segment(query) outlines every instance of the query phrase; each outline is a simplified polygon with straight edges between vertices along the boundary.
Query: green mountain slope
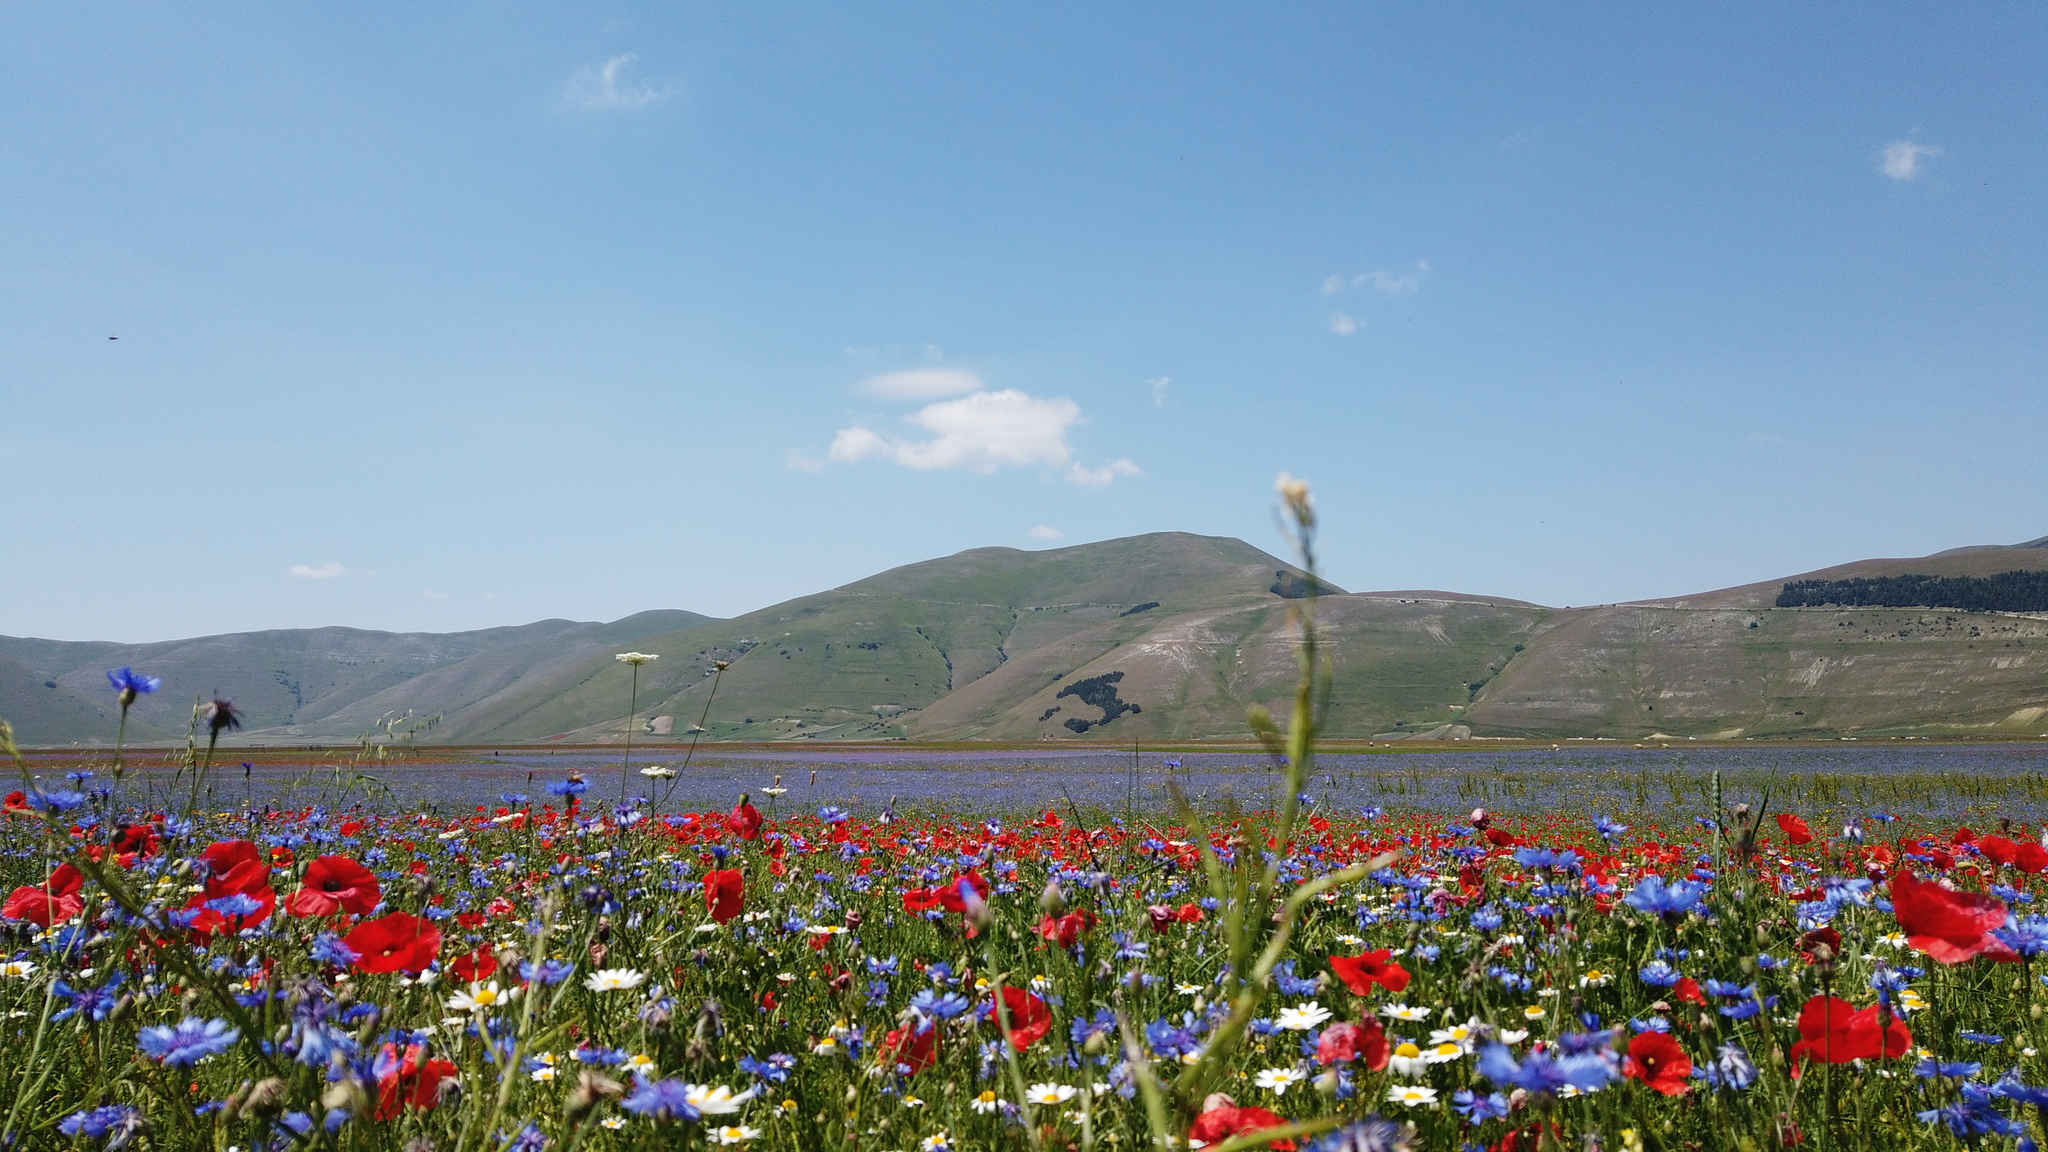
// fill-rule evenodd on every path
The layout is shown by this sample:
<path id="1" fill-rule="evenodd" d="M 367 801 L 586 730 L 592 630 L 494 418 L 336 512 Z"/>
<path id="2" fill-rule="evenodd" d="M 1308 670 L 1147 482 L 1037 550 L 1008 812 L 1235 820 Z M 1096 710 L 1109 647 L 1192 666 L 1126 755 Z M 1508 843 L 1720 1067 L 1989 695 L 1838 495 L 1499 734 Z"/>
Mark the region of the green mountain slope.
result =
<path id="1" fill-rule="evenodd" d="M 641 669 L 637 740 L 656 747 L 685 740 L 701 716 L 712 739 L 1141 740 L 1243 738 L 1249 706 L 1284 707 L 1294 681 L 1293 569 L 1241 540 L 1161 533 L 1038 552 L 990 547 L 911 565 L 724 621 L 684 612 L 649 612 L 607 624 L 558 621 L 448 635 L 374 633 L 341 628 L 237 634 L 137 646 L 0 638 L 0 710 L 30 743 L 109 740 L 116 711 L 103 671 L 128 663 L 165 678 L 165 690 L 138 703 L 131 732 L 140 741 L 182 733 L 194 695 L 220 690 L 247 710 L 251 740 L 346 741 L 390 713 L 443 714 L 432 739 L 451 742 L 622 740 L 631 672 L 612 656 L 627 647 L 661 655 Z M 1353 738 L 1744 736 L 2017 733 L 2048 730 L 2048 620 L 2027 615 L 1903 609 L 1773 608 L 1783 579 L 1666 600 L 1562 610 L 1497 598 L 1433 591 L 1349 593 L 1333 588 L 1316 603 L 1333 665 L 1332 735 Z M 1970 576 L 2048 568 L 2048 541 L 1848 564 L 1788 579 L 1901 575 Z"/>

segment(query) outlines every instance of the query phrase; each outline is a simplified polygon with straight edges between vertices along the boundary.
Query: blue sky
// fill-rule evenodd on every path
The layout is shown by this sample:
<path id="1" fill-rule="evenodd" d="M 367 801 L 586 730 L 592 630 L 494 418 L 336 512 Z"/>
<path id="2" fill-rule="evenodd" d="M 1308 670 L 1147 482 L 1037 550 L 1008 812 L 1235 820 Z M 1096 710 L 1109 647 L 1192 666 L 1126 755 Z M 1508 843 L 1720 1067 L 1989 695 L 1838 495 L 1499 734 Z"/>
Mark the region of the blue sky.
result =
<path id="1" fill-rule="evenodd" d="M 1275 551 L 1272 479 L 1284 469 L 1316 484 L 1329 577 L 1350 588 L 1450 588 L 1570 605 L 1698 591 L 1841 562 L 2048 534 L 2048 79 L 2048 12 L 2037 6 L 691 5 L 12 6 L 0 19 L 0 460 L 8 561 L 0 570 L 0 633 L 127 640 L 322 623 L 430 631 L 671 607 L 731 615 L 913 561 L 983 544 L 1038 548 L 1170 528 L 1240 537 Z"/>

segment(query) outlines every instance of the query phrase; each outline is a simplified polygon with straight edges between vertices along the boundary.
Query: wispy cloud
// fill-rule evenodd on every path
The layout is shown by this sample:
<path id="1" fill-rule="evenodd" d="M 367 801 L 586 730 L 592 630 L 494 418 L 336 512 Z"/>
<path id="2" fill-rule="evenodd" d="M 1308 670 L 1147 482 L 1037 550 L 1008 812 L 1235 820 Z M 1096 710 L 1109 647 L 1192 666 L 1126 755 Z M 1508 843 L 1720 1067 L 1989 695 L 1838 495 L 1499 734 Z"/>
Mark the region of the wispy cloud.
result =
<path id="1" fill-rule="evenodd" d="M 1079 484 L 1101 486 L 1120 476 L 1142 475 L 1134 463 L 1121 459 L 1099 468 L 1086 468 L 1076 461 L 1067 433 L 1082 418 L 1080 409 L 1072 400 L 1037 398 L 1016 389 L 977 391 L 961 398 L 931 403 L 902 419 L 929 436 L 892 436 L 860 424 L 838 430 L 826 455 L 830 462 L 848 465 L 882 459 L 913 470 L 963 470 L 986 474 L 1005 467 L 1067 468 L 1066 479 Z M 938 388 L 941 380 L 907 384 L 898 382 L 876 391 L 899 398 L 915 395 L 918 388 Z M 919 376 L 925 373 L 894 373 L 891 377 Z M 975 380 L 969 373 L 943 373 Z"/>
<path id="2" fill-rule="evenodd" d="M 785 465 L 791 470 L 812 473 L 821 472 L 825 466 L 825 461 L 810 456 L 795 448 L 788 448 L 785 455 Z"/>
<path id="3" fill-rule="evenodd" d="M 1431 270 L 1428 260 L 1419 260 L 1410 272 L 1398 273 L 1383 269 L 1351 275 L 1333 274 L 1326 276 L 1320 289 L 1325 296 L 1334 296 L 1347 290 L 1370 286 L 1381 293 L 1389 295 L 1413 295 L 1419 292 L 1423 279 Z"/>
<path id="4" fill-rule="evenodd" d="M 1887 144 L 1880 153 L 1880 169 L 1884 175 L 1899 181 L 1911 181 L 1921 173 L 1923 159 L 1943 156 L 1943 149 L 1939 146 L 1919 143 L 1908 139 Z"/>
<path id="5" fill-rule="evenodd" d="M 855 385 L 854 390 L 859 394 L 879 399 L 899 401 L 931 400 L 981 391 L 984 385 L 979 377 L 970 372 L 951 369 L 914 369 L 871 376 Z"/>
<path id="6" fill-rule="evenodd" d="M 330 561 L 321 565 L 293 564 L 287 570 L 287 575 L 292 578 L 312 580 L 333 579 L 357 574 L 336 561 Z"/>
<path id="7" fill-rule="evenodd" d="M 1166 400 L 1171 381 L 1170 377 L 1164 376 L 1150 379 L 1145 382 L 1150 388 L 1153 402 L 1156 407 L 1163 407 Z"/>
<path id="8" fill-rule="evenodd" d="M 1065 539 L 1065 533 L 1054 527 L 1043 525 L 1031 527 L 1027 532 L 1027 536 L 1035 540 L 1056 541 Z"/>
<path id="9" fill-rule="evenodd" d="M 633 53 L 612 56 L 603 65 L 583 68 L 572 76 L 566 88 L 564 98 L 568 105 L 590 111 L 630 111 L 646 107 L 680 91 L 680 83 L 673 79 L 665 79 L 657 83 L 636 82 L 625 78 L 626 69 L 638 58 Z"/>
<path id="10" fill-rule="evenodd" d="M 1330 322 L 1330 330 L 1339 335 L 1349 335 L 1355 332 L 1360 325 L 1359 321 L 1344 313 L 1340 312 L 1332 315 Z"/>
<path id="11" fill-rule="evenodd" d="M 1105 487 L 1119 477 L 1134 477 L 1143 475 L 1142 470 L 1127 458 L 1120 458 L 1098 468 L 1088 468 L 1076 462 L 1067 470 L 1066 480 L 1085 487 Z"/>

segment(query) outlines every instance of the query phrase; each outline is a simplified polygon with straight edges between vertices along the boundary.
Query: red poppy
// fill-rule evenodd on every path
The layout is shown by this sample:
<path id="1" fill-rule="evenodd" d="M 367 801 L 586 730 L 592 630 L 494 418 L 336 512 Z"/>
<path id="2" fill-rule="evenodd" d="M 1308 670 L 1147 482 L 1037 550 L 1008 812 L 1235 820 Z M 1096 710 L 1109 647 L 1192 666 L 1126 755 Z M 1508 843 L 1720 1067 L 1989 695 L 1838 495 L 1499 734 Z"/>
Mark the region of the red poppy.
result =
<path id="1" fill-rule="evenodd" d="M 1790 844 L 1795 846 L 1810 843 L 1814 838 L 1808 823 L 1801 817 L 1790 814 L 1778 814 L 1775 819 L 1781 830 L 1786 836 Z"/>
<path id="2" fill-rule="evenodd" d="M 487 948 L 479 947 L 475 951 L 459 956 L 449 963 L 450 970 L 461 979 L 473 983 L 486 980 L 498 970 L 499 963 L 495 955 Z"/>
<path id="3" fill-rule="evenodd" d="M 757 808 L 753 806 L 747 796 L 743 795 L 726 819 L 728 827 L 743 840 L 753 840 L 758 838 L 764 819 Z"/>
<path id="4" fill-rule="evenodd" d="M 1517 838 L 1503 829 L 1497 828 L 1486 828 L 1483 833 L 1486 840 L 1497 847 L 1504 848 L 1516 846 L 1519 842 Z"/>
<path id="5" fill-rule="evenodd" d="M 205 892 L 210 899 L 238 892 L 255 896 L 257 890 L 269 888 L 270 869 L 257 845 L 247 840 L 232 840 L 213 843 L 200 854 L 205 876 Z"/>
<path id="6" fill-rule="evenodd" d="M 1830 927 L 1823 926 L 1803 934 L 1799 941 L 1798 946 L 1805 961 L 1810 964 L 1816 962 L 1816 952 L 1823 947 L 1827 948 L 1831 956 L 1839 956 L 1841 949 L 1842 939 L 1840 933 Z"/>
<path id="7" fill-rule="evenodd" d="M 344 940 L 344 945 L 359 956 L 353 967 L 371 973 L 402 971 L 417 975 L 437 958 L 441 942 L 441 934 L 431 921 L 402 912 L 395 912 L 358 925 Z"/>
<path id="8" fill-rule="evenodd" d="M 208 890 L 192 896 L 185 907 L 187 911 L 197 911 L 197 916 L 190 922 L 189 931 L 203 939 L 218 933 L 233 934 L 264 923 L 274 911 L 277 900 L 275 892 L 268 884 L 243 891 L 214 892 L 209 884 Z M 230 915 L 205 906 L 211 901 L 238 896 L 254 900 L 258 906 L 252 911 Z"/>
<path id="9" fill-rule="evenodd" d="M 1361 1023 L 1339 1023 L 1326 1028 L 1319 1039 L 1316 1060 L 1323 1065 L 1361 1059 L 1369 1071 L 1379 1071 L 1388 1064 L 1391 1050 L 1380 1021 L 1375 1017 L 1368 1017 Z"/>
<path id="10" fill-rule="evenodd" d="M 1043 918 L 1037 929 L 1038 934 L 1046 939 L 1055 941 L 1063 948 L 1073 948 L 1084 932 L 1095 925 L 1097 918 L 1091 910 L 1080 909 L 1056 918 L 1048 915 Z"/>
<path id="11" fill-rule="evenodd" d="M 705 874 L 705 895 L 708 912 L 717 923 L 723 924 L 743 913 L 745 901 L 744 876 L 739 870 L 715 870 Z"/>
<path id="12" fill-rule="evenodd" d="M 1692 1063 L 1680 1045 L 1669 1033 L 1651 1031 L 1640 1034 L 1630 1041 L 1624 1065 L 1624 1076 L 1641 1080 L 1649 1087 L 1666 1096 L 1683 1095 L 1688 1089 L 1688 1080 L 1692 1071 Z"/>
<path id="13" fill-rule="evenodd" d="M 122 827 L 113 848 L 114 854 L 124 859 L 124 866 L 137 857 L 146 858 L 156 856 L 160 851 L 160 834 L 156 825 L 149 823 L 139 823 Z"/>
<path id="14" fill-rule="evenodd" d="M 6 794 L 4 801 L 4 809 L 9 812 L 17 812 L 24 813 L 33 811 L 26 801 L 26 793 L 21 790 L 15 790 Z"/>
<path id="15" fill-rule="evenodd" d="M 332 855 L 317 858 L 306 869 L 303 886 L 287 900 L 287 910 L 296 917 L 326 917 L 345 911 L 353 915 L 366 915 L 373 911 L 381 899 L 380 885 L 374 874 L 360 863 L 346 856 Z"/>
<path id="16" fill-rule="evenodd" d="M 1876 1003 L 1858 1012 L 1846 1001 L 1831 996 L 1815 995 L 1803 1007 L 1798 1024 L 1802 1039 L 1793 1047 L 1791 1057 L 1796 1068 L 1802 1059 L 1810 1057 L 1825 1063 L 1844 1063 L 1852 1060 L 1882 1057 L 1895 1058 L 1903 1055 L 1912 1047 L 1912 1036 L 1903 1021 Z"/>
<path id="17" fill-rule="evenodd" d="M 926 888 L 913 888 L 905 891 L 902 898 L 904 907 L 907 912 L 920 913 L 938 908 L 941 902 L 937 890 Z"/>
<path id="18" fill-rule="evenodd" d="M 443 1059 L 424 1059 L 424 1049 L 418 1045 L 407 1045 L 402 1055 L 394 1044 L 385 1044 L 375 1066 L 382 1070 L 378 1080 L 379 1100 L 375 1115 L 379 1121 L 396 1119 L 405 1105 L 420 1109 L 432 1109 L 439 1104 L 442 1081 L 459 1080 L 459 1069 L 454 1063 Z"/>
<path id="19" fill-rule="evenodd" d="M 0 909 L 0 917 L 11 920 L 26 920 L 45 928 L 67 921 L 82 912 L 82 876 L 74 865 L 66 863 L 56 868 L 44 886 L 21 886 L 14 889 Z"/>
<path id="20" fill-rule="evenodd" d="M 1042 999 L 1022 989 L 1006 986 L 1002 990 L 1003 1007 L 1006 1014 L 1012 1047 L 1021 1053 L 1047 1034 L 1051 1026 L 1052 1017 L 1048 1007 Z"/>
<path id="21" fill-rule="evenodd" d="M 1892 878 L 1891 891 L 1896 918 L 1908 937 L 1908 943 L 1943 964 L 1956 964 L 1983 954 L 1997 961 L 2017 961 L 2017 953 L 1990 933 L 2004 924 L 2009 913 L 2004 902 L 1986 894 L 1960 892 L 1918 879 L 1903 869 Z"/>
<path id="22" fill-rule="evenodd" d="M 2032 840 L 2019 843 L 2014 854 L 2014 865 L 2018 870 L 2029 873 L 2038 873 L 2048 870 L 2048 848 Z"/>
<path id="23" fill-rule="evenodd" d="M 1680 1001 L 1692 1003 L 1703 1006 L 1709 1002 L 1695 979 L 1689 976 L 1681 977 L 1674 987 L 1673 994 L 1674 998 Z"/>
<path id="24" fill-rule="evenodd" d="M 936 1027 L 928 1026 L 919 1032 L 907 1027 L 890 1030 L 879 1047 L 878 1054 L 885 1066 L 907 1069 L 906 1074 L 916 1074 L 933 1065 L 937 1060 L 938 1032 Z"/>
<path id="25" fill-rule="evenodd" d="M 1198 1115 L 1188 1134 L 1189 1142 L 1200 1141 L 1206 1144 L 1218 1144 L 1237 1136 L 1285 1126 L 1290 1122 L 1267 1109 L 1251 1106 L 1239 1107 L 1227 1096 L 1216 1094 L 1208 1101 L 1214 1105 Z M 1269 1142 L 1267 1148 L 1289 1150 L 1296 1148 L 1294 1141 L 1282 1138 Z"/>
<path id="26" fill-rule="evenodd" d="M 2017 846 L 2014 841 L 2001 836 L 1994 835 L 1983 838 L 1977 842 L 1977 848 L 1984 857 L 2000 865 L 2010 864 L 2014 862 Z"/>
<path id="27" fill-rule="evenodd" d="M 969 888 L 981 899 L 985 901 L 991 891 L 991 883 L 974 868 L 956 877 L 954 883 L 936 890 L 940 904 L 949 911 L 962 913 L 966 912 L 966 897 L 963 888 Z"/>
<path id="28" fill-rule="evenodd" d="M 1371 986 L 1377 984 L 1392 993 L 1401 993 L 1409 984 L 1411 976 L 1400 964 L 1391 961 L 1391 949 L 1380 949 L 1367 952 L 1355 957 L 1333 956 L 1328 959 L 1332 970 L 1355 995 L 1367 995 Z"/>

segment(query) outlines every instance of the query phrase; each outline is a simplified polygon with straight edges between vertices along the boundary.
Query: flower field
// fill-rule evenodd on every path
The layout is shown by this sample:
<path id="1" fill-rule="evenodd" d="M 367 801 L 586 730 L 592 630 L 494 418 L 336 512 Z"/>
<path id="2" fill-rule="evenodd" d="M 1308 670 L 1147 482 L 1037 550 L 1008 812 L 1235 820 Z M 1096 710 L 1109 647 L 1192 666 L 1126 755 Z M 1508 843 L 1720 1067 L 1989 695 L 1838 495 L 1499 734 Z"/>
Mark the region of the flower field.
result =
<path id="1" fill-rule="evenodd" d="M 2048 944 L 2048 921 L 2026 915 L 2048 854 L 2032 837 L 1873 819 L 1829 830 L 1743 808 L 1656 828 L 1575 815 L 1507 826 L 1484 815 L 1324 811 L 1308 796 L 1255 815 L 1093 827 L 1059 811 L 970 823 L 828 810 L 773 822 L 749 799 L 724 812 L 655 814 L 646 801 L 593 802 L 579 778 L 454 819 L 366 811 L 131 812 L 120 809 L 108 776 L 30 780 L 6 799 L 5 1127 L 12 1146 L 202 1148 L 1027 1148 L 1178 1146 L 1368 1148 L 1949 1147 L 2024 1140 L 2045 1101 L 2041 979 L 2030 963 Z"/>

